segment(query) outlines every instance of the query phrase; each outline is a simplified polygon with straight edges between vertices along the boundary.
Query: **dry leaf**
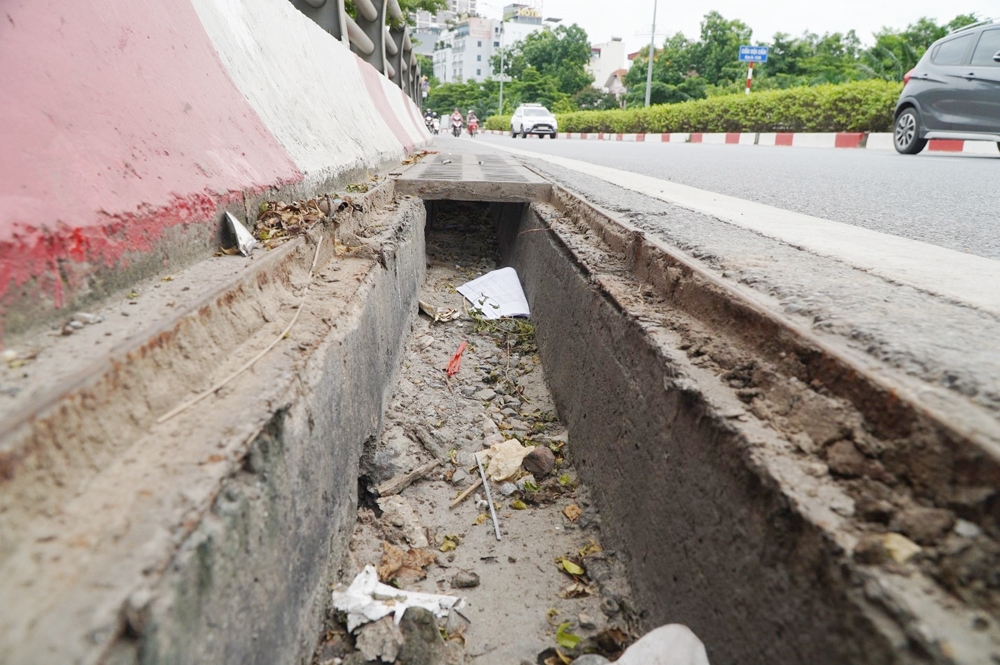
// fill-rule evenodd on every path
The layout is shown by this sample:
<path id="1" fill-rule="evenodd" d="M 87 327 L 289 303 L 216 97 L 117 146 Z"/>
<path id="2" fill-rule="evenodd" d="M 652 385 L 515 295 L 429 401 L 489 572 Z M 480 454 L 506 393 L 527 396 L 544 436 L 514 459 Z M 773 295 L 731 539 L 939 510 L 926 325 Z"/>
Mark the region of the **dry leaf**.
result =
<path id="1" fill-rule="evenodd" d="M 412 549 L 405 551 L 387 542 L 383 542 L 383 552 L 382 559 L 377 569 L 379 580 L 386 584 L 395 579 L 401 587 L 411 584 L 427 577 L 423 569 L 435 562 L 435 555 L 427 549 Z"/>
<path id="2" fill-rule="evenodd" d="M 571 503 L 564 508 L 562 512 L 566 518 L 572 522 L 575 522 L 579 518 L 582 513 L 581 509 L 576 503 Z"/>

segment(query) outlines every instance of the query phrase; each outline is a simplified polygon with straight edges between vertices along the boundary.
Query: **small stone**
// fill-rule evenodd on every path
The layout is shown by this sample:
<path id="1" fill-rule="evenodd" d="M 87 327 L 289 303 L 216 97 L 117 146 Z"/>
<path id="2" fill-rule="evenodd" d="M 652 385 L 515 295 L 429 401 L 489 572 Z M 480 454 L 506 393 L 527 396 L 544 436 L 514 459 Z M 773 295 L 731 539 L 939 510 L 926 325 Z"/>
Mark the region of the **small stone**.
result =
<path id="1" fill-rule="evenodd" d="M 948 510 L 935 508 L 916 507 L 899 512 L 893 521 L 893 529 L 902 533 L 918 543 L 931 546 L 955 526 L 955 514 Z"/>
<path id="2" fill-rule="evenodd" d="M 883 534 L 867 534 L 863 536 L 855 547 L 853 553 L 854 560 L 861 564 L 870 565 L 876 565 L 885 561 L 889 556 L 883 542 Z"/>
<path id="3" fill-rule="evenodd" d="M 516 481 L 515 485 L 518 490 L 525 491 L 526 484 L 537 485 L 536 479 L 533 475 L 529 474 L 522 477 Z"/>
<path id="4" fill-rule="evenodd" d="M 75 330 L 79 330 L 84 327 L 84 323 L 76 320 L 71 320 L 67 325 Z"/>
<path id="5" fill-rule="evenodd" d="M 104 320 L 103 316 L 82 312 L 78 312 L 73 315 L 72 319 L 82 324 L 89 325 L 99 323 Z"/>
<path id="6" fill-rule="evenodd" d="M 484 446 L 489 447 L 501 443 L 505 440 L 504 436 L 498 431 L 487 436 L 484 441 Z"/>
<path id="7" fill-rule="evenodd" d="M 601 610 L 606 616 L 611 617 L 617 615 L 620 611 L 620 604 L 616 598 L 609 596 L 602 599 L 601 604 Z"/>
<path id="8" fill-rule="evenodd" d="M 955 524 L 954 529 L 954 533 L 965 538 L 975 538 L 982 535 L 982 529 L 977 525 L 964 519 L 958 519 Z"/>
<path id="9" fill-rule="evenodd" d="M 455 460 L 457 466 L 463 469 L 468 469 L 477 464 L 474 456 L 471 452 L 460 451 L 456 453 Z"/>
<path id="10" fill-rule="evenodd" d="M 455 470 L 454 474 L 452 475 L 451 482 L 454 485 L 462 485 L 469 479 L 469 475 L 464 469 L 460 468 Z"/>
<path id="11" fill-rule="evenodd" d="M 610 663 L 608 659 L 598 654 L 585 654 L 577 658 L 572 661 L 573 665 L 604 665 Z"/>
<path id="12" fill-rule="evenodd" d="M 530 427 L 523 421 L 515 418 L 511 418 L 508 420 L 508 424 L 512 430 L 517 431 L 526 432 L 530 430 Z"/>
<path id="13" fill-rule="evenodd" d="M 480 586 L 480 578 L 477 573 L 462 570 L 458 572 L 452 579 L 451 583 L 453 588 L 472 588 Z"/>
<path id="14" fill-rule="evenodd" d="M 508 497 L 514 494 L 518 489 L 517 485 L 509 482 L 505 482 L 499 486 L 499 491 L 503 496 Z"/>
<path id="15" fill-rule="evenodd" d="M 554 454 L 547 446 L 537 446 L 526 456 L 522 462 L 522 467 L 527 472 L 538 478 L 542 478 L 548 475 L 553 471 L 555 460 Z"/>
<path id="16" fill-rule="evenodd" d="M 438 628 L 436 619 L 433 613 L 423 608 L 417 607 L 410 607 L 405 612 L 399 626 L 405 641 L 398 655 L 398 661 L 400 665 L 437 665 L 445 661 L 445 644 Z"/>
<path id="17" fill-rule="evenodd" d="M 504 408 L 501 412 L 502 415 L 508 418 L 514 417 L 518 415 L 518 412 L 512 408 Z"/>
<path id="18" fill-rule="evenodd" d="M 404 638 L 400 628 L 396 626 L 392 616 L 387 616 L 375 622 L 367 624 L 359 629 L 356 646 L 368 662 L 379 661 L 387 663 L 393 663 L 399 655 L 400 650 L 404 644 Z"/>
<path id="19" fill-rule="evenodd" d="M 580 628 L 586 630 L 591 630 L 597 628 L 596 622 L 591 616 L 585 613 L 580 613 L 578 616 L 578 620 Z"/>
<path id="20" fill-rule="evenodd" d="M 895 512 L 895 506 L 890 502 L 885 500 L 868 497 L 861 497 L 856 504 L 857 513 L 866 521 L 884 524 L 888 524 Z"/>
<path id="21" fill-rule="evenodd" d="M 830 445 L 826 452 L 826 460 L 831 472 L 837 475 L 849 478 L 864 476 L 868 466 L 869 462 L 856 447 L 852 441 L 843 440 Z"/>
<path id="22" fill-rule="evenodd" d="M 488 402 L 492 400 L 496 397 L 496 393 L 491 389 L 487 388 L 479 391 L 474 394 L 474 398 L 479 401 Z"/>

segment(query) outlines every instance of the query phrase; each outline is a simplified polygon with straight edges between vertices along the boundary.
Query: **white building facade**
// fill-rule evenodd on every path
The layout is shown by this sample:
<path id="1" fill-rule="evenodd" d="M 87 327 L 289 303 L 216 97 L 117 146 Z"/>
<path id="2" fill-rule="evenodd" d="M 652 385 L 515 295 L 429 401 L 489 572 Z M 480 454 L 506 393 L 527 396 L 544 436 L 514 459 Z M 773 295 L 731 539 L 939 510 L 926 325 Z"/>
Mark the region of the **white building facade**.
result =
<path id="1" fill-rule="evenodd" d="M 593 86 L 606 92 L 613 92 L 608 88 L 610 80 L 615 73 L 624 68 L 626 53 L 624 44 L 620 38 L 613 36 L 609 42 L 591 45 L 591 59 L 586 69 L 594 78 Z"/>
<path id="2" fill-rule="evenodd" d="M 500 52 L 502 46 L 508 48 L 528 35 L 544 28 L 540 9 L 530 5 L 514 4 L 504 8 L 504 21 L 474 17 L 466 17 L 449 29 L 442 30 L 435 45 L 433 55 L 434 75 L 442 83 L 473 81 L 482 81 L 493 76 L 491 58 Z"/>

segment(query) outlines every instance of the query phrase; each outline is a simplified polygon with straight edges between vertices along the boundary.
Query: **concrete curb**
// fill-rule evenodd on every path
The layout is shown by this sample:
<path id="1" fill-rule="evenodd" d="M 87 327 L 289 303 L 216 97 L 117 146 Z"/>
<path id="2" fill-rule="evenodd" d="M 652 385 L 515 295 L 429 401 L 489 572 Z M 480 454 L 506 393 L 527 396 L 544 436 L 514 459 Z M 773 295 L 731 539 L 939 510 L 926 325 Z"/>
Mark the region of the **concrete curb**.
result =
<path id="1" fill-rule="evenodd" d="M 805 148 L 843 148 L 885 150 L 894 150 L 892 133 L 841 132 L 837 133 L 739 133 L 606 133 L 602 132 L 572 133 L 559 132 L 558 137 L 564 139 L 656 143 L 688 143 L 738 145 L 750 145 Z M 927 151 L 997 155 L 997 150 L 993 143 L 988 141 L 973 141 L 933 139 L 928 142 Z M 509 135 L 508 131 L 484 130 L 484 133 L 495 135 Z"/>
<path id="2" fill-rule="evenodd" d="M 121 282 L 179 268 L 206 257 L 219 246 L 223 210 L 249 218 L 260 199 L 282 190 L 285 195 L 312 196 L 372 170 L 380 171 L 431 140 L 413 103 L 395 86 L 287 2 L 203 0 L 183 0 L 168 7 L 154 0 L 139 0 L 109 15 L 99 0 L 81 0 L 55 20 L 47 3 L 27 3 L 11 9 L 0 27 L 1 84 L 20 93 L 0 108 L 0 142 L 9 147 L 0 165 L 0 335 L 21 333 L 66 309 L 95 301 L 125 287 Z"/>

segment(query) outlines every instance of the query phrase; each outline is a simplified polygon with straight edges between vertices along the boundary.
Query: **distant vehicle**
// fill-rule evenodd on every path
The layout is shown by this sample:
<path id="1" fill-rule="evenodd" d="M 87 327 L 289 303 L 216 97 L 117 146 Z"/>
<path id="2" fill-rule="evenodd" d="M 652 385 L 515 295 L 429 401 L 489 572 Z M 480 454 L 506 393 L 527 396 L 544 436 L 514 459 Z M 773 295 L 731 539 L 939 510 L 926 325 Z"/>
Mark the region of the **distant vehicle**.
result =
<path id="1" fill-rule="evenodd" d="M 547 135 L 554 140 L 557 136 L 558 126 L 555 117 L 543 106 L 539 104 L 522 104 L 515 111 L 511 119 L 511 135 L 515 138 L 520 134 L 522 138 L 526 138 L 529 134 L 536 134 L 541 138 Z"/>
<path id="2" fill-rule="evenodd" d="M 914 68 L 904 76 L 905 85 L 896 105 L 894 127 L 894 146 L 902 154 L 918 154 L 930 139 L 947 139 L 995 141 L 1000 149 L 1000 23 L 998 18 L 966 26 L 933 43 Z"/>
<path id="3" fill-rule="evenodd" d="M 451 127 L 453 136 L 457 138 L 461 136 L 463 125 L 463 121 L 461 120 L 452 119 L 452 123 Z"/>

